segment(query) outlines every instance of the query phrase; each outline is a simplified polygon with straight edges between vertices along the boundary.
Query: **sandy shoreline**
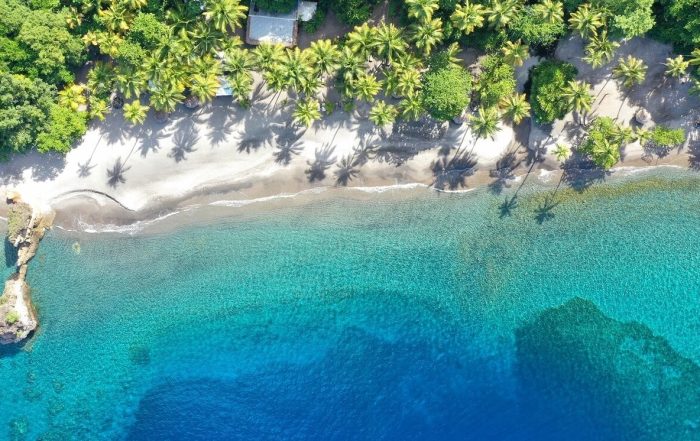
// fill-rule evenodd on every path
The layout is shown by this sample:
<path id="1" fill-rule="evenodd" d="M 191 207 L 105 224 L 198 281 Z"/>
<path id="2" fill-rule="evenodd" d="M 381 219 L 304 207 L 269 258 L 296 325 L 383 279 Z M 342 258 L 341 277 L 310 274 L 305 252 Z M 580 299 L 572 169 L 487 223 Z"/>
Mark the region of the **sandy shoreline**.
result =
<path id="1" fill-rule="evenodd" d="M 250 109 L 240 108 L 228 98 L 220 98 L 195 111 L 179 108 L 164 125 L 150 116 L 142 127 L 129 126 L 118 111 L 108 116 L 104 122 L 94 123 L 80 143 L 65 156 L 27 153 L 0 165 L 0 190 L 17 190 L 28 203 L 57 210 L 56 225 L 78 230 L 88 225 L 126 225 L 164 217 L 174 212 L 205 206 L 221 200 L 244 206 L 245 201 L 291 199 L 288 195 L 319 193 L 346 194 L 344 188 L 376 188 L 411 186 L 448 191 L 464 191 L 485 186 L 505 187 L 526 176 L 562 173 L 561 165 L 550 153 L 557 142 L 575 146 L 585 134 L 571 114 L 547 128 L 527 122 L 515 128 L 502 122 L 494 139 L 475 139 L 467 124 L 450 124 L 444 136 L 434 141 L 399 131 L 379 130 L 359 112 L 346 113 L 338 110 L 306 130 L 290 125 L 292 108 L 283 97 L 275 97 L 258 82 Z M 608 115 L 627 125 L 634 126 L 634 115 L 641 107 L 648 110 L 654 123 L 684 128 L 688 136 L 684 146 L 661 154 L 644 150 L 637 142 L 627 146 L 617 167 L 643 167 L 669 165 L 700 170 L 700 129 L 694 124 L 700 117 L 700 99 L 687 94 L 688 85 L 665 82 L 663 61 L 670 53 L 670 47 L 647 39 L 634 39 L 621 45 L 617 58 L 632 54 L 642 57 L 649 67 L 646 82 L 629 94 L 609 79 L 612 64 L 595 70 L 581 61 L 583 42 L 574 37 L 561 42 L 556 55 L 577 65 L 580 78 L 591 83 L 596 100 L 589 118 Z M 601 182 L 611 173 L 590 169 L 590 164 L 567 163 L 566 183 L 575 187 L 580 181 Z M 515 73 L 522 91 L 528 68 L 540 61 L 533 57 Z"/>

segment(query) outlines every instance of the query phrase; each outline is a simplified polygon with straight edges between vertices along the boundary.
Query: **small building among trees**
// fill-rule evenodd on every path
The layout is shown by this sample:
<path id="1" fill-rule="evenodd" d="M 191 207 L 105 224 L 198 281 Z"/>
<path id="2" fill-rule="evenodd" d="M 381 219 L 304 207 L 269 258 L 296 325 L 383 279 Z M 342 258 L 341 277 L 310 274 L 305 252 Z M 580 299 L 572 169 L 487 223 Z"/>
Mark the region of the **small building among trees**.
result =
<path id="1" fill-rule="evenodd" d="M 251 2 L 247 23 L 246 40 L 248 44 L 257 45 L 264 43 L 280 44 L 286 47 L 292 47 L 297 45 L 298 20 L 307 21 L 313 17 L 318 3 L 305 1 L 289 0 L 257 0 Z"/>

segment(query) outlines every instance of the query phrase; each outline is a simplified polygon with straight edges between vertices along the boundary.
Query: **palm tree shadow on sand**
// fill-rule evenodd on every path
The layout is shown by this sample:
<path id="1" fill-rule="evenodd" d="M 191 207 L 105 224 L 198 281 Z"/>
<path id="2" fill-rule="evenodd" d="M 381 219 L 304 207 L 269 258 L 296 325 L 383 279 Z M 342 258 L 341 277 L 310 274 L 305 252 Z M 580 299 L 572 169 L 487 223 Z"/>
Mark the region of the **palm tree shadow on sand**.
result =
<path id="1" fill-rule="evenodd" d="M 309 168 L 305 171 L 308 181 L 311 183 L 325 179 L 327 170 L 336 162 L 336 158 L 333 155 L 335 148 L 327 144 L 326 146 L 316 150 L 314 161 L 309 163 Z"/>
<path id="2" fill-rule="evenodd" d="M 355 178 L 359 173 L 359 169 L 356 165 L 356 160 L 354 154 L 349 154 L 341 159 L 337 165 L 337 169 L 334 173 L 336 180 L 336 185 L 341 186 L 347 186 L 349 182 Z"/>
<path id="3" fill-rule="evenodd" d="M 126 179 L 123 174 L 130 169 L 130 167 L 126 167 L 122 161 L 121 157 L 119 157 L 112 168 L 107 170 L 108 184 L 110 187 L 115 188 L 120 184 L 126 183 Z"/>

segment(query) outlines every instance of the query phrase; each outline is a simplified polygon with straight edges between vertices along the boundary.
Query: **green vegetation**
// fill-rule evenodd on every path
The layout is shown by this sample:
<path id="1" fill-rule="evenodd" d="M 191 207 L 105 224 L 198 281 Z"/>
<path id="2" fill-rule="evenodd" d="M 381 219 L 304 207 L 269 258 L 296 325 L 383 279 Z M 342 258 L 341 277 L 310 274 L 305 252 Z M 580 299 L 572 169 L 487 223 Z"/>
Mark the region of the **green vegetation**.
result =
<path id="1" fill-rule="evenodd" d="M 289 13 L 295 8 L 297 4 L 297 0 L 254 0 L 257 7 L 263 10 L 278 13 Z"/>
<path id="2" fill-rule="evenodd" d="M 620 161 L 622 147 L 632 141 L 633 136 L 631 130 L 623 127 L 615 123 L 614 119 L 607 117 L 600 117 L 595 119 L 590 128 L 587 136 L 583 144 L 580 148 L 581 152 L 587 154 L 596 165 L 607 170 Z"/>
<path id="3" fill-rule="evenodd" d="M 574 78 L 577 72 L 576 68 L 571 64 L 559 61 L 549 60 L 540 64 L 533 69 L 531 73 L 531 77 L 532 81 L 530 94 L 530 100 L 536 122 L 542 124 L 549 124 L 562 117 L 571 110 L 570 105 L 563 93 L 567 86 Z"/>
<path id="4" fill-rule="evenodd" d="M 12 311 L 7 312 L 5 316 L 5 320 L 6 324 L 11 325 L 15 324 L 19 319 L 19 315 L 16 311 L 12 310 Z"/>
<path id="5" fill-rule="evenodd" d="M 469 103 L 471 90 L 471 78 L 468 72 L 464 68 L 456 66 L 449 66 L 428 72 L 425 76 L 423 91 L 423 105 L 430 115 L 439 120 L 447 120 L 458 117 L 465 110 Z"/>
<path id="6" fill-rule="evenodd" d="M 11 205 L 8 214 L 7 225 L 8 223 L 7 237 L 10 242 L 14 242 L 20 234 L 28 225 L 31 219 L 32 213 L 31 207 L 27 204 L 19 202 Z"/>
<path id="7" fill-rule="evenodd" d="M 275 97 L 274 105 L 286 106 L 291 96 L 292 119 L 307 127 L 337 107 L 323 90 L 327 86 L 338 89 L 342 109 L 354 109 L 381 127 L 397 119 L 414 120 L 427 114 L 439 120 L 449 120 L 469 112 L 473 126 L 497 129 L 501 119 L 518 125 L 532 114 L 538 124 L 549 124 L 573 110 L 582 128 L 594 102 L 590 85 L 575 78 L 577 73 L 572 64 L 551 59 L 558 40 L 571 32 L 584 38 L 585 61 L 595 69 L 611 63 L 621 40 L 648 33 L 671 42 L 683 52 L 666 59 L 666 75 L 679 83 L 689 77 L 700 94 L 700 35 L 699 0 L 517 0 L 393 0 L 388 3 L 390 22 L 368 23 L 379 0 L 322 0 L 313 19 L 299 25 L 306 33 L 318 32 L 328 11 L 354 29 L 339 38 L 313 41 L 308 49 L 288 49 L 270 43 L 248 49 L 236 35 L 244 23 L 249 2 L 242 0 L 206 0 L 186 2 L 167 0 L 0 0 L 0 154 L 31 150 L 66 153 L 85 132 L 89 119 L 102 119 L 114 109 L 130 124 L 143 124 L 150 112 L 161 122 L 183 102 L 190 106 L 205 105 L 213 99 L 224 77 L 232 90 L 234 100 L 245 109 L 252 104 L 254 78 L 263 77 L 263 86 Z M 647 65 L 630 55 L 613 67 L 613 76 L 628 90 L 645 81 Z M 527 95 L 516 92 L 515 72 L 533 53 L 545 59 L 532 70 Z M 297 3 L 291 0 L 258 0 L 255 7 L 274 12 L 290 12 Z M 482 50 L 478 63 L 469 72 L 461 59 L 468 46 Z M 605 124 L 599 120 L 587 136 L 600 152 Z M 671 133 L 648 133 L 648 141 L 661 145 L 672 145 Z M 610 142 L 608 159 L 595 161 L 604 165 L 613 162 L 619 142 Z M 467 111 L 472 98 L 479 112 Z"/>
<path id="8" fill-rule="evenodd" d="M 653 145 L 664 148 L 668 148 L 668 149 L 680 146 L 685 142 L 686 135 L 684 130 L 680 128 L 678 129 L 672 129 L 665 126 L 657 126 L 650 131 L 649 140 Z"/>

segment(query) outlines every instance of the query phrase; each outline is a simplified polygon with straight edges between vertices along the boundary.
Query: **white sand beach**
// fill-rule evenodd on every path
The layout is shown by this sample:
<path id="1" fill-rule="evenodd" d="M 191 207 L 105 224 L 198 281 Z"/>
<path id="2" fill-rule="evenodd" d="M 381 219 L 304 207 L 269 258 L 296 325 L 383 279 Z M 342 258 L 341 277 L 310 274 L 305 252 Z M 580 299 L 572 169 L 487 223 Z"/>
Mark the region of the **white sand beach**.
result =
<path id="1" fill-rule="evenodd" d="M 150 116 L 143 126 L 133 127 L 124 121 L 120 110 L 110 114 L 105 121 L 93 123 L 83 140 L 67 156 L 30 154 L 20 155 L 0 165 L 0 189 L 17 189 L 30 204 L 55 207 L 73 200 L 90 207 L 93 218 L 108 209 L 137 214 L 141 218 L 158 215 L 190 198 L 203 197 L 243 200 L 281 194 L 290 194 L 317 187 L 349 186 L 368 187 L 420 183 L 447 190 L 470 188 L 498 179 L 507 181 L 532 170 L 558 170 L 560 165 L 549 154 L 556 141 L 574 145 L 583 133 L 571 114 L 551 127 L 542 127 L 526 122 L 517 131 L 505 123 L 494 139 L 482 139 L 475 143 L 466 123 L 460 126 L 452 123 L 442 139 L 432 141 L 395 133 L 382 133 L 369 120 L 338 110 L 307 130 L 290 124 L 292 107 L 281 97 L 275 97 L 258 83 L 250 109 L 243 109 L 228 98 L 220 98 L 196 110 L 181 108 L 163 125 Z M 621 166 L 640 166 L 662 164 L 690 165 L 700 157 L 698 128 L 694 125 L 698 118 L 700 101 L 697 97 L 688 98 L 688 85 L 663 80 L 664 60 L 670 53 L 670 47 L 650 40 L 636 39 L 623 44 L 617 54 L 617 58 L 632 54 L 643 59 L 649 67 L 646 82 L 626 95 L 609 75 L 614 62 L 594 71 L 582 62 L 583 46 L 580 39 L 571 38 L 561 42 L 557 55 L 577 65 L 580 78 L 593 84 L 596 98 L 592 115 L 611 116 L 626 124 L 633 124 L 634 113 L 643 106 L 650 112 L 652 121 L 686 129 L 689 138 L 682 148 L 659 157 L 634 144 L 626 148 Z M 519 86 L 523 87 L 527 69 L 538 61 L 533 58 L 518 70 Z"/>

